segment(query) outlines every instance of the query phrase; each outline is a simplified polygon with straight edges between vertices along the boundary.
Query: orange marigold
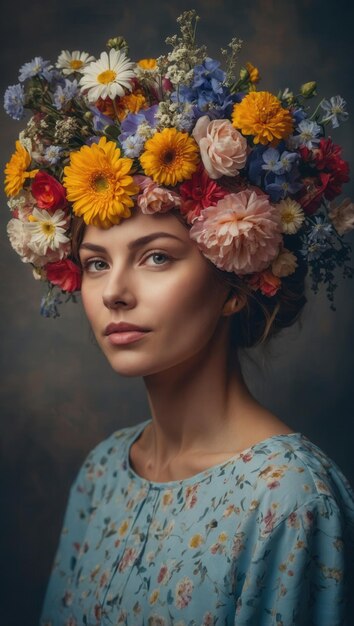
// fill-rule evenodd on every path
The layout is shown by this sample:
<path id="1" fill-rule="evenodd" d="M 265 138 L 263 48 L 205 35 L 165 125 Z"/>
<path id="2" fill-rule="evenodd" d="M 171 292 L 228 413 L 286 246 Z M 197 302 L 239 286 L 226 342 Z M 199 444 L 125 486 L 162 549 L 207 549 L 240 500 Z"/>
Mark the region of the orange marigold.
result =
<path id="1" fill-rule="evenodd" d="M 99 99 L 96 104 L 97 108 L 105 115 L 114 120 L 117 119 L 122 122 L 129 113 L 137 113 L 142 109 L 147 108 L 147 101 L 145 96 L 139 89 L 134 92 L 126 95 L 121 98 L 117 97 L 114 102 L 109 98 L 103 99 Z"/>
<path id="2" fill-rule="evenodd" d="M 293 122 L 291 113 L 288 109 L 283 108 L 278 98 L 269 92 L 259 91 L 261 92 L 252 91 L 244 97 L 240 103 L 235 104 L 232 116 L 232 124 L 245 135 L 253 135 L 255 144 L 261 143 L 263 145 L 270 144 L 275 147 L 280 140 L 288 137 L 293 132 Z"/>

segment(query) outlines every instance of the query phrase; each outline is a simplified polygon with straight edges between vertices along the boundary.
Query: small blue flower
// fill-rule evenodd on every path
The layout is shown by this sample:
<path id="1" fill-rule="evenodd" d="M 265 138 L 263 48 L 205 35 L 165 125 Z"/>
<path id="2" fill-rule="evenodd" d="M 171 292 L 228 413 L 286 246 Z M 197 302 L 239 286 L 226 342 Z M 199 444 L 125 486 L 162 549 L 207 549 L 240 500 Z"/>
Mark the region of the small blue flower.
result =
<path id="1" fill-rule="evenodd" d="M 60 294 L 56 293 L 55 296 L 50 288 L 47 295 L 42 297 L 40 308 L 40 314 L 45 317 L 48 318 L 52 317 L 53 318 L 59 317 L 59 311 L 58 306 L 63 303 L 60 298 Z"/>
<path id="2" fill-rule="evenodd" d="M 324 244 L 317 242 L 314 243 L 310 242 L 307 243 L 303 242 L 303 248 L 299 250 L 300 254 L 306 259 L 310 261 L 318 260 L 322 255 L 328 248 L 328 244 Z"/>
<path id="3" fill-rule="evenodd" d="M 7 114 L 11 117 L 16 120 L 20 120 L 23 116 L 24 112 L 24 107 L 25 97 L 24 88 L 21 84 L 17 84 L 8 87 L 4 95 L 4 108 Z"/>
<path id="4" fill-rule="evenodd" d="M 280 157 L 280 153 L 274 148 L 270 147 L 264 152 L 262 156 L 264 163 L 262 166 L 262 169 L 268 172 L 272 172 L 276 174 L 279 173 L 284 173 L 278 170 L 283 169 L 281 164 L 279 161 Z"/>
<path id="5" fill-rule="evenodd" d="M 158 109 L 158 105 L 153 105 L 147 109 L 143 110 L 136 114 L 129 113 L 126 117 L 121 124 L 121 130 L 123 131 L 118 138 L 121 143 L 125 141 L 129 137 L 137 132 L 138 128 L 141 124 L 146 123 L 153 129 L 156 125 L 157 121 L 155 115 Z"/>
<path id="6" fill-rule="evenodd" d="M 137 158 L 142 153 L 145 141 L 145 139 L 137 133 L 129 136 L 122 143 L 122 147 L 124 151 L 124 155 L 131 158 Z"/>
<path id="7" fill-rule="evenodd" d="M 110 117 L 103 114 L 100 110 L 95 107 L 91 106 L 89 106 L 89 108 L 93 114 L 92 122 L 94 130 L 97 132 L 99 132 L 103 131 L 106 127 L 114 124 L 114 122 Z"/>
<path id="8" fill-rule="evenodd" d="M 323 101 L 319 104 L 326 113 L 326 115 L 322 118 L 321 123 L 327 123 L 331 121 L 333 129 L 339 127 L 339 121 L 346 121 L 349 116 L 348 112 L 345 110 L 346 106 L 346 102 L 341 96 L 337 95 L 330 98 L 330 101 L 326 100 L 321 100 Z"/>
<path id="9" fill-rule="evenodd" d="M 61 147 L 52 145 L 47 147 L 43 155 L 46 162 L 51 165 L 55 165 L 59 160 L 61 155 L 62 149 Z"/>
<path id="10" fill-rule="evenodd" d="M 322 129 L 316 122 L 308 120 L 303 120 L 297 127 L 298 134 L 292 138 L 295 143 L 299 146 L 305 146 L 310 149 L 314 147 L 319 143 L 322 133 Z"/>
<path id="11" fill-rule="evenodd" d="M 280 175 L 275 175 L 272 182 L 265 181 L 265 189 L 267 193 L 271 196 L 271 200 L 275 202 L 288 196 L 296 194 L 302 187 L 302 183 L 296 182 L 296 179 L 298 175 L 294 170 L 290 175 L 286 176 L 287 175 L 278 176 Z"/>
<path id="12" fill-rule="evenodd" d="M 64 86 L 58 85 L 54 93 L 53 98 L 55 106 L 57 110 L 61 110 L 77 95 L 78 89 L 78 83 L 76 79 L 70 81 L 66 79 Z"/>
<path id="13" fill-rule="evenodd" d="M 328 243 L 332 238 L 333 233 L 333 229 L 332 225 L 326 222 L 324 218 L 320 216 L 315 216 L 315 224 L 311 228 L 308 234 L 308 238 L 309 242 L 317 244 L 317 243 L 322 244 Z"/>
<path id="14" fill-rule="evenodd" d="M 46 61 L 41 57 L 36 57 L 30 62 L 26 63 L 20 68 L 19 79 L 20 82 L 24 82 L 26 80 L 35 76 L 42 76 L 48 80 L 51 76 L 50 72 L 51 68 L 50 61 Z"/>

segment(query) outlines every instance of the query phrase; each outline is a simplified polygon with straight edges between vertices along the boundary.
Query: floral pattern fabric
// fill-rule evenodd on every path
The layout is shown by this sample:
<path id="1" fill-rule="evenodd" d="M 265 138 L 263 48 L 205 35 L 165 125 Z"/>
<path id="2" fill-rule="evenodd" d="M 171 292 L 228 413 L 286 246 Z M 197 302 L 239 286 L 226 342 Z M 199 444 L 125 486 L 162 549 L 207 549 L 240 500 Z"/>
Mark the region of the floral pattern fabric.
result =
<path id="1" fill-rule="evenodd" d="M 313 626 L 335 626 L 345 624 L 346 589 L 351 573 L 354 531 L 354 495 L 348 482 L 334 462 L 300 432 L 273 436 L 235 455 L 231 459 L 186 479 L 161 483 L 145 480 L 134 471 L 129 460 L 129 449 L 150 420 L 119 430 L 95 448 L 89 455 L 72 487 L 59 546 L 48 587 L 41 620 L 42 626 L 108 626 L 121 624 L 128 626 Z"/>

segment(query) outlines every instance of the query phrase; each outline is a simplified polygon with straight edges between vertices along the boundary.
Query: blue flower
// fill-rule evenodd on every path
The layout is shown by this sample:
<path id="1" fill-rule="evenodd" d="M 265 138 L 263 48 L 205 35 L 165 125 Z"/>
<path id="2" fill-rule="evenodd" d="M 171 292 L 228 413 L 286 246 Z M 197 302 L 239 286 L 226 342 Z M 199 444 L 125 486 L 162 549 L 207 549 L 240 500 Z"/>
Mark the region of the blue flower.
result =
<path id="1" fill-rule="evenodd" d="M 294 170 L 288 175 L 274 175 L 274 178 L 270 183 L 267 178 L 265 181 L 265 188 L 266 192 L 270 195 L 272 201 L 276 202 L 286 197 L 286 196 L 295 194 L 303 187 L 302 183 L 296 182 L 296 178 L 298 177 L 298 173 Z"/>
<path id="2" fill-rule="evenodd" d="M 230 117 L 233 105 L 240 97 L 230 94 L 229 90 L 223 83 L 225 79 L 225 72 L 219 69 L 220 63 L 217 61 L 207 57 L 202 64 L 195 66 L 192 85 L 190 86 L 181 85 L 178 91 L 173 92 L 171 95 L 172 102 L 187 103 L 192 103 L 196 105 L 195 110 L 195 119 L 207 113 L 211 119 Z"/>
<path id="3" fill-rule="evenodd" d="M 297 126 L 297 130 L 299 134 L 292 137 L 292 141 L 298 146 L 305 146 L 310 149 L 314 147 L 319 143 L 322 133 L 322 129 L 316 122 L 308 120 L 304 120 Z"/>
<path id="4" fill-rule="evenodd" d="M 326 219 L 320 216 L 315 216 L 315 224 L 313 225 L 308 233 L 308 238 L 309 242 L 317 244 L 324 244 L 331 240 L 333 235 L 333 226 L 324 220 Z"/>
<path id="5" fill-rule="evenodd" d="M 146 109 L 141 111 L 135 114 L 129 113 L 126 117 L 121 124 L 121 130 L 123 131 L 119 136 L 119 141 L 122 143 L 129 137 L 137 132 L 138 128 L 141 124 L 146 123 L 153 129 L 156 125 L 157 121 L 155 115 L 158 109 L 158 105 L 154 105 Z"/>
<path id="6" fill-rule="evenodd" d="M 17 84 L 8 87 L 4 95 L 4 108 L 7 114 L 11 117 L 16 120 L 20 120 L 23 116 L 24 112 L 24 107 L 25 97 L 24 88 L 21 84 Z"/>
<path id="7" fill-rule="evenodd" d="M 204 61 L 203 64 L 195 66 L 194 71 L 193 89 L 200 90 L 211 91 L 215 93 L 222 93 L 222 84 L 225 79 L 225 72 L 219 69 L 220 62 L 207 57 Z"/>
<path id="8" fill-rule="evenodd" d="M 63 303 L 60 298 L 60 294 L 57 293 L 53 296 L 52 290 L 49 290 L 46 296 L 44 296 L 41 300 L 40 310 L 40 314 L 45 317 L 48 318 L 52 317 L 53 318 L 59 317 L 59 311 L 58 306 Z"/>
<path id="9" fill-rule="evenodd" d="M 341 96 L 337 95 L 330 98 L 330 101 L 323 99 L 320 105 L 327 114 L 322 118 L 321 123 L 328 123 L 330 120 L 332 123 L 332 127 L 336 129 L 339 125 L 339 121 L 346 121 L 349 116 L 348 112 L 345 110 L 346 104 L 345 100 Z"/>
<path id="10" fill-rule="evenodd" d="M 304 257 L 309 261 L 318 260 L 322 255 L 330 246 L 327 244 L 322 244 L 318 242 L 314 243 L 308 242 L 303 242 L 303 248 L 299 250 L 300 254 Z"/>
<path id="11" fill-rule="evenodd" d="M 280 169 L 283 169 L 281 164 L 279 161 L 280 157 L 280 153 L 274 148 L 269 147 L 262 155 L 263 162 L 262 169 L 276 174 L 279 173 L 283 173 L 283 171 L 279 172 Z"/>
<path id="12" fill-rule="evenodd" d="M 267 148 L 263 146 L 256 146 L 250 153 L 248 157 L 246 165 L 246 169 L 248 173 L 248 176 L 252 184 L 259 186 L 261 186 L 262 176 L 263 172 L 262 167 L 264 162 L 263 159 L 263 154 Z"/>
<path id="13" fill-rule="evenodd" d="M 43 155 L 46 162 L 51 165 L 55 165 L 59 160 L 61 155 L 62 149 L 61 147 L 52 145 L 47 147 Z"/>
<path id="14" fill-rule="evenodd" d="M 106 127 L 114 124 L 114 122 L 110 117 L 105 115 L 97 108 L 93 106 L 89 106 L 90 111 L 94 114 L 93 115 L 92 121 L 93 127 L 96 132 L 100 132 L 104 130 Z"/>
<path id="15" fill-rule="evenodd" d="M 59 85 L 57 86 L 53 96 L 54 103 L 57 110 L 61 110 L 77 95 L 78 89 L 78 83 L 75 78 L 72 82 L 66 79 L 64 86 Z"/>
<path id="16" fill-rule="evenodd" d="M 122 147 L 124 151 L 124 155 L 131 158 L 137 158 L 141 153 L 144 147 L 145 139 L 137 133 L 129 136 L 122 143 Z"/>
<path id="17" fill-rule="evenodd" d="M 26 80 L 35 76 L 41 76 L 49 80 L 51 76 L 51 68 L 50 61 L 46 61 L 41 57 L 36 57 L 30 62 L 25 64 L 20 68 L 19 79 L 20 82 L 24 82 Z"/>

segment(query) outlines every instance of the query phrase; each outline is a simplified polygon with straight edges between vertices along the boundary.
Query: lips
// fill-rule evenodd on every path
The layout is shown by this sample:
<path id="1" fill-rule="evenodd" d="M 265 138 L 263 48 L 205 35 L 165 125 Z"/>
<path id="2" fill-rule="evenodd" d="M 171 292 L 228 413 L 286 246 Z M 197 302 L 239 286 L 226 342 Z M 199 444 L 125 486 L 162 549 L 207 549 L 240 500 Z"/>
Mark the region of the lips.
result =
<path id="1" fill-rule="evenodd" d="M 105 328 L 104 335 L 110 335 L 114 333 L 120 333 L 132 331 L 143 332 L 147 332 L 151 329 L 149 329 L 132 324 L 131 324 L 124 322 L 120 322 L 118 323 L 111 323 Z"/>
<path id="2" fill-rule="evenodd" d="M 144 337 L 150 332 L 150 329 L 145 328 L 132 324 L 124 322 L 118 323 L 111 323 L 105 328 L 104 334 L 107 338 L 108 342 L 113 346 L 125 346 L 129 344 L 136 343 Z"/>

